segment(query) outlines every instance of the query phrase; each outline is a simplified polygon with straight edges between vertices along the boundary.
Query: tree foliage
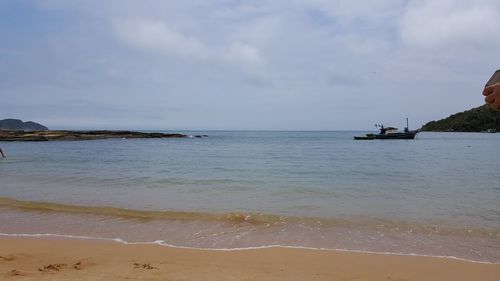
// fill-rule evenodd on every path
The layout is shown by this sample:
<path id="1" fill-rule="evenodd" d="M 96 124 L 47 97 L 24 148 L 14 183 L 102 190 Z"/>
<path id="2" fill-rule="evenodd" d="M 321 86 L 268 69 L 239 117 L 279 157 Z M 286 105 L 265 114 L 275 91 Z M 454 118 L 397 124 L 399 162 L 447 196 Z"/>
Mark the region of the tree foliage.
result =
<path id="1" fill-rule="evenodd" d="M 500 112 L 493 111 L 486 104 L 466 111 L 454 114 L 444 119 L 429 122 L 420 129 L 423 131 L 448 131 L 471 132 L 478 132 L 485 131 L 489 129 L 495 129 L 500 132 Z"/>

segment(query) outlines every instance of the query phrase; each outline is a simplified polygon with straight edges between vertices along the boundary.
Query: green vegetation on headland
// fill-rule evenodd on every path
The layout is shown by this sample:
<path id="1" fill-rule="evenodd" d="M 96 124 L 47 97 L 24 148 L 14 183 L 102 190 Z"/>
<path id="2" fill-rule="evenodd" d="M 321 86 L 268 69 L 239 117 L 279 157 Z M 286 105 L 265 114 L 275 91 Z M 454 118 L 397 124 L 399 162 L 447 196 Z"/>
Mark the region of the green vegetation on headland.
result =
<path id="1" fill-rule="evenodd" d="M 444 119 L 429 122 L 422 127 L 420 131 L 436 131 L 445 132 L 449 131 L 464 132 L 479 132 L 486 131 L 489 129 L 496 129 L 497 132 L 500 131 L 500 112 L 497 112 L 490 109 L 488 105 L 483 105 L 466 111 L 454 114 Z"/>

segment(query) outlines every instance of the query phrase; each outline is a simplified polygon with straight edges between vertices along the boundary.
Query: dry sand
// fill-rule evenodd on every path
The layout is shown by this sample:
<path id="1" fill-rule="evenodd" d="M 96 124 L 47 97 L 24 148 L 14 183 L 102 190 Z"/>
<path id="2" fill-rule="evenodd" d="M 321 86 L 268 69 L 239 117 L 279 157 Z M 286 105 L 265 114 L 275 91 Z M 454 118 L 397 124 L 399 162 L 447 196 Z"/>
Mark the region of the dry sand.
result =
<path id="1" fill-rule="evenodd" d="M 172 248 L 155 245 L 128 245 L 110 242 L 78 240 L 19 238 L 0 238 L 0 280 L 132 280 L 247 280 L 348 280 L 352 281 L 373 280 L 433 280 L 437 281 L 450 280 L 476 280 L 481 281 L 500 280 L 500 264 L 485 264 L 442 258 L 374 254 L 298 249 L 278 248 L 230 251 L 196 250 Z"/>

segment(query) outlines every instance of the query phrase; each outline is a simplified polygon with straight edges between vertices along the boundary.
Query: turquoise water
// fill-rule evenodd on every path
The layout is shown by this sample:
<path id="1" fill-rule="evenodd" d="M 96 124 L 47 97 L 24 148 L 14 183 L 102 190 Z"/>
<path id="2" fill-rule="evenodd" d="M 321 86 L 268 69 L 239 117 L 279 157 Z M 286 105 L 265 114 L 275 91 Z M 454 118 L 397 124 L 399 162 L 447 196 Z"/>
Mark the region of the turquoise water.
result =
<path id="1" fill-rule="evenodd" d="M 187 134 L 208 134 L 209 138 L 111 140 L 52 142 L 0 142 L 7 155 L 0 163 L 0 197 L 19 200 L 28 205 L 37 202 L 61 203 L 71 206 L 107 206 L 140 211 L 156 211 L 136 217 L 123 216 L 96 209 L 86 212 L 14 207 L 15 203 L 2 203 L 0 233 L 50 233 L 114 237 L 137 241 L 163 240 L 173 245 L 215 248 L 249 247 L 279 245 L 454 256 L 476 260 L 500 262 L 500 134 L 448 133 L 420 133 L 415 140 L 355 141 L 351 137 L 365 132 L 318 132 L 206 131 Z M 189 217 L 178 218 L 178 211 L 189 212 Z"/>

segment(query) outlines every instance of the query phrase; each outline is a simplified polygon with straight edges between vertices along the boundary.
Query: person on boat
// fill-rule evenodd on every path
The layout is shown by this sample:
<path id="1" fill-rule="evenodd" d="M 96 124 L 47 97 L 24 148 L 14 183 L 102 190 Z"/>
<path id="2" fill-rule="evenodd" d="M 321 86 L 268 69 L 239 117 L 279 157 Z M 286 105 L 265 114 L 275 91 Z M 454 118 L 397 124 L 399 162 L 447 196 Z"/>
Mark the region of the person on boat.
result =
<path id="1" fill-rule="evenodd" d="M 387 129 L 382 126 L 384 125 L 381 125 L 380 132 L 381 135 L 384 135 L 386 133 Z"/>
<path id="2" fill-rule="evenodd" d="M 1 158 L 5 158 L 5 156 L 3 151 L 0 147 L 0 152 Z"/>
<path id="3" fill-rule="evenodd" d="M 485 87 L 483 91 L 483 95 L 485 96 L 485 101 L 493 110 L 500 111 L 500 83 L 496 83 L 489 86 Z"/>

